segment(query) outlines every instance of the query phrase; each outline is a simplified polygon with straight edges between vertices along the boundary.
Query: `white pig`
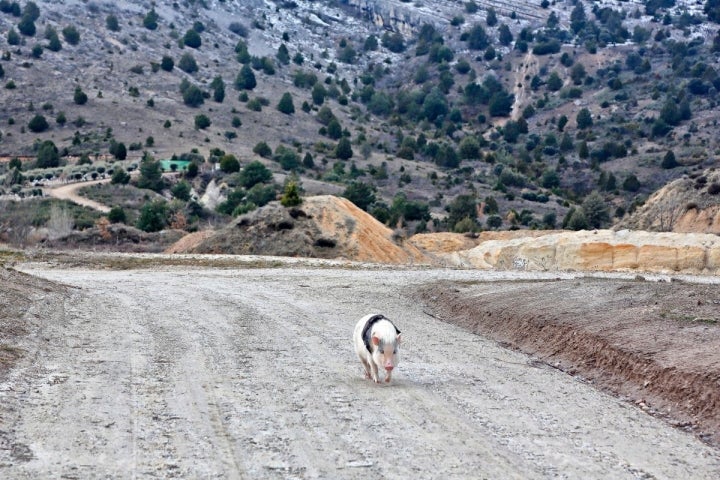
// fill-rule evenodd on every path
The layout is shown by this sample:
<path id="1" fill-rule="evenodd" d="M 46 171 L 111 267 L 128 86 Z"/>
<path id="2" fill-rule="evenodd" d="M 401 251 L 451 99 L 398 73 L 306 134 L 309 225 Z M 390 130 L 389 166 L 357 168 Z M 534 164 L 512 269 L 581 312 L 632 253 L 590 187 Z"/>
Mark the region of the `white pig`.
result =
<path id="1" fill-rule="evenodd" d="M 365 377 L 379 384 L 378 371 L 381 367 L 386 371 L 385 382 L 390 382 L 392 371 L 399 361 L 398 349 L 401 339 L 400 332 L 390 320 L 379 314 L 369 314 L 360 319 L 354 328 L 353 341 L 355 350 L 365 370 Z"/>

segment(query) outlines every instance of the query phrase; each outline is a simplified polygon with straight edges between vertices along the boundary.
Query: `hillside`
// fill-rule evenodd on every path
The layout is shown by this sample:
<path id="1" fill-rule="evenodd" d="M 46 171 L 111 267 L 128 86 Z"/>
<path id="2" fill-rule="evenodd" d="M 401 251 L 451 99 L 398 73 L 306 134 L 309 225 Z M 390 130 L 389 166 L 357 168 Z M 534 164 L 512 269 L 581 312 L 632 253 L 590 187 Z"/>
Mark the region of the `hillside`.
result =
<path id="1" fill-rule="evenodd" d="M 235 217 L 276 199 L 289 179 L 315 194 L 342 194 L 392 229 L 403 229 L 405 237 L 420 232 L 612 227 L 642 206 L 654 191 L 681 177 L 696 178 L 716 163 L 718 111 L 714 95 L 720 86 L 716 54 L 720 46 L 715 2 L 546 2 L 435 1 L 419 3 L 368 0 L 224 1 L 157 2 L 121 1 L 16 2 L 0 1 L 2 101 L 0 119 L 0 237 L 24 245 L 29 234 L 52 223 L 51 206 L 69 212 L 71 229 L 91 229 L 103 216 L 97 211 L 39 198 L 52 183 L 111 177 L 118 172 L 140 171 L 127 186 L 121 178 L 86 193 L 115 210 L 111 220 L 150 231 L 174 228 L 191 232 L 230 223 Z M 241 178 L 248 166 L 260 164 L 273 173 L 256 182 Z M 157 167 L 182 173 L 153 179 Z M 143 212 L 161 214 L 158 222 L 143 221 Z M 665 223 L 655 218 L 642 223 L 663 230 Z"/>

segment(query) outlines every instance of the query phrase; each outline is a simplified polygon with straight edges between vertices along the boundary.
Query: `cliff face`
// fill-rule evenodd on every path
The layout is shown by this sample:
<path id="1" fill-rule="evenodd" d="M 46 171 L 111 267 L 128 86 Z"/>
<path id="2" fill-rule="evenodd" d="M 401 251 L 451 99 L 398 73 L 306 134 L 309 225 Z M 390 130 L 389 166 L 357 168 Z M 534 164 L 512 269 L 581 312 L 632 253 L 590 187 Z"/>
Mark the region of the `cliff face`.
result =
<path id="1" fill-rule="evenodd" d="M 549 234 L 536 238 L 527 237 L 508 240 L 491 240 L 482 243 L 472 249 L 437 255 L 450 264 L 485 269 L 552 270 L 627 271 L 662 273 L 708 274 L 713 275 L 720 274 L 720 237 L 709 234 L 658 233 L 638 231 L 621 231 L 601 230 L 599 231 L 561 232 Z"/>
<path id="2" fill-rule="evenodd" d="M 358 11 L 361 16 L 370 20 L 376 25 L 384 28 L 388 30 L 399 32 L 405 36 L 409 36 L 423 24 L 427 23 L 439 26 L 439 20 L 443 18 L 442 13 L 440 17 L 431 15 L 420 8 L 416 7 L 411 3 L 404 3 L 399 1 L 387 0 L 348 0 L 348 5 Z"/>

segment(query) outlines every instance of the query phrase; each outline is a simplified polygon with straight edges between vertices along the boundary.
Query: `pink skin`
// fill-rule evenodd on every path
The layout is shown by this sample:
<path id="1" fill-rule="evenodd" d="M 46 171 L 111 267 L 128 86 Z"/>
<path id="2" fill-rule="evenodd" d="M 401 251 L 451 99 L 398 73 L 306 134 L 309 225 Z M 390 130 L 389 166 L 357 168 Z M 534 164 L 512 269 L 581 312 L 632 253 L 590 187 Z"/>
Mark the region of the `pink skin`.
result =
<path id="1" fill-rule="evenodd" d="M 394 368 L 394 354 L 395 346 L 391 344 L 389 345 L 384 345 L 382 350 L 376 350 L 372 356 L 377 360 L 382 360 L 376 363 L 372 362 L 370 366 L 372 371 L 372 375 L 366 370 L 366 378 L 372 378 L 376 383 L 380 383 L 378 376 L 378 364 L 382 364 L 386 372 L 385 382 L 388 383 L 391 381 L 391 375 Z M 380 343 L 380 339 L 376 336 L 372 336 L 372 342 L 375 347 L 379 347 Z M 397 340 L 398 344 L 400 339 L 398 336 Z"/>

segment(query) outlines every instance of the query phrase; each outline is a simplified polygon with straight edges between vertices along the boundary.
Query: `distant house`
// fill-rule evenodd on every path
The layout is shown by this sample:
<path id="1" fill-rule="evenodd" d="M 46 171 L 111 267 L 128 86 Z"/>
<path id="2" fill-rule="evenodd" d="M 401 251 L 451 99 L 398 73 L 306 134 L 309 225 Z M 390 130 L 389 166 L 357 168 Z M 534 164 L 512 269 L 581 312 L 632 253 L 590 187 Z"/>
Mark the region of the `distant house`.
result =
<path id="1" fill-rule="evenodd" d="M 184 171 L 188 169 L 188 165 L 192 162 L 187 160 L 174 160 L 170 159 L 168 160 L 160 160 L 162 172 Z"/>

